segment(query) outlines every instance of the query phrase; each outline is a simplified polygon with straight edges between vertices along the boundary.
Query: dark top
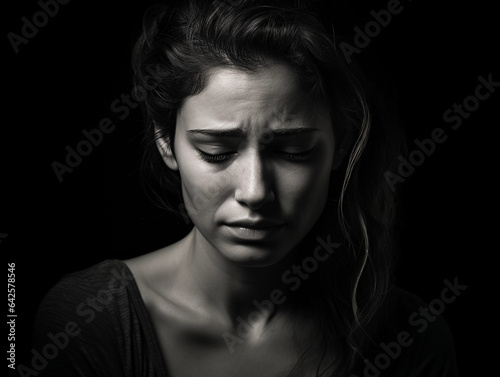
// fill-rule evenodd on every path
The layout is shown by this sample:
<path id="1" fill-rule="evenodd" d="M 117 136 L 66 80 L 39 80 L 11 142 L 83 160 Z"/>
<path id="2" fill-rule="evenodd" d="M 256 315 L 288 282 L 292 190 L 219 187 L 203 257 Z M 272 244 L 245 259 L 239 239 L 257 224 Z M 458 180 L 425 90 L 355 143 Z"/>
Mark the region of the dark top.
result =
<path id="1" fill-rule="evenodd" d="M 38 376 L 125 377 L 168 377 L 168 371 L 151 321 L 135 280 L 127 266 L 119 260 L 107 260 L 88 269 L 67 275 L 48 293 L 39 307 L 35 323 L 34 342 L 29 365 L 18 366 L 21 377 L 39 372 Z M 420 309 L 426 306 L 420 299 L 409 293 L 398 289 L 393 325 L 385 334 L 378 350 L 364 362 L 357 374 L 349 377 L 371 376 L 432 377 L 457 375 L 453 341 L 448 327 L 441 317 L 421 314 Z"/>

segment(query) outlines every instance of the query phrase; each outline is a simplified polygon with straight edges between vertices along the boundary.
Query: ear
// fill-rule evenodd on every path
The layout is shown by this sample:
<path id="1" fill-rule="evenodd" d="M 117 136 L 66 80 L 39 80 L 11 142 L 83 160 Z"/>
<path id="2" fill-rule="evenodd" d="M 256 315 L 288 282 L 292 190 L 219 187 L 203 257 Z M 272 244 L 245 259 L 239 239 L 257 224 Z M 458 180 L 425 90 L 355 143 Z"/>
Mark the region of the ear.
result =
<path id="1" fill-rule="evenodd" d="M 352 146 L 353 142 L 353 133 L 347 130 L 342 137 L 340 142 L 335 144 L 334 158 L 331 171 L 333 171 L 339 168 L 343 162 L 345 158 L 348 158 L 348 152 Z"/>
<path id="2" fill-rule="evenodd" d="M 156 139 L 156 144 L 162 158 L 168 167 L 172 170 L 178 170 L 178 165 L 175 157 L 172 151 L 170 140 L 158 136 Z M 159 133 L 159 131 L 156 131 L 157 136 Z"/>

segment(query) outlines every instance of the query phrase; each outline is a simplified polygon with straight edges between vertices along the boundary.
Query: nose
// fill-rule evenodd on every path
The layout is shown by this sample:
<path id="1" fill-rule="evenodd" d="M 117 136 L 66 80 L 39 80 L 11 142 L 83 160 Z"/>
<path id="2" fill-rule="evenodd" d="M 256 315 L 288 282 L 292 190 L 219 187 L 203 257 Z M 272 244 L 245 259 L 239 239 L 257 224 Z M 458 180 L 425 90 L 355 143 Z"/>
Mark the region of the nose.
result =
<path id="1" fill-rule="evenodd" d="M 270 167 L 266 165 L 265 161 L 258 151 L 249 151 L 249 155 L 245 158 L 241 160 L 241 164 L 236 168 L 240 169 L 237 173 L 238 177 L 237 182 L 237 186 L 235 190 L 235 200 L 253 210 L 257 210 L 267 203 L 274 201 L 275 197 L 272 181 L 272 173 Z"/>

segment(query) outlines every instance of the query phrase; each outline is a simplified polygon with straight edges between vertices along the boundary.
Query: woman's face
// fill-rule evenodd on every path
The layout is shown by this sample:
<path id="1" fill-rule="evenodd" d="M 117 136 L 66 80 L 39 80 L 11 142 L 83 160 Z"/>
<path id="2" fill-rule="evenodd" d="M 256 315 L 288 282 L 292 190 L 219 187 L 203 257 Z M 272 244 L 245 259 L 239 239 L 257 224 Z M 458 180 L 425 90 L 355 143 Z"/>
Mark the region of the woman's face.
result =
<path id="1" fill-rule="evenodd" d="M 329 112 L 325 106 L 315 103 L 302 91 L 296 78 L 290 69 L 282 65 L 275 65 L 253 72 L 247 72 L 226 68 L 213 72 L 207 85 L 202 92 L 187 99 L 178 113 L 174 144 L 175 156 L 165 158 L 171 169 L 178 169 L 181 177 L 184 202 L 197 232 L 224 258 L 240 265 L 249 266 L 269 266 L 279 261 L 301 241 L 319 217 L 326 203 L 331 169 L 334 156 L 334 136 Z"/>

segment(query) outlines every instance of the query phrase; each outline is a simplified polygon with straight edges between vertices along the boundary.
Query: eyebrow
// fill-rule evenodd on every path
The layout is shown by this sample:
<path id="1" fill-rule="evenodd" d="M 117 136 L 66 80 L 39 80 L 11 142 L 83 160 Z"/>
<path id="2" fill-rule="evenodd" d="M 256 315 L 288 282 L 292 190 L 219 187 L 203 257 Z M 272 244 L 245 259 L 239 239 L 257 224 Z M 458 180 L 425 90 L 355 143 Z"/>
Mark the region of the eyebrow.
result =
<path id="1" fill-rule="evenodd" d="M 221 130 L 217 129 L 199 129 L 187 130 L 188 133 L 193 134 L 199 134 L 208 136 L 221 137 L 244 137 L 244 132 L 239 128 L 232 129 L 225 129 Z M 298 128 L 291 128 L 271 130 L 271 133 L 275 136 L 280 137 L 293 136 L 315 132 L 322 131 L 318 128 L 306 127 L 300 127 Z"/>

